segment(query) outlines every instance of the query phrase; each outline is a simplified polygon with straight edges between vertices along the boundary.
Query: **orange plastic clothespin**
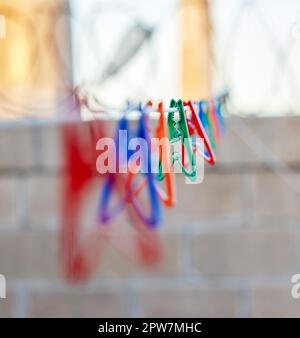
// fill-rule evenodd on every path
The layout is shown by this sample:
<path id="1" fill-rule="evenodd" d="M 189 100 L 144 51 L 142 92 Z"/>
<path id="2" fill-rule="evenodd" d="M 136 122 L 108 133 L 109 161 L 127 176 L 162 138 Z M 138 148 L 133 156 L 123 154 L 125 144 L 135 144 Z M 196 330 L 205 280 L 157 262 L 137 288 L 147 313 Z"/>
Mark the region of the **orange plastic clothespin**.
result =
<path id="1" fill-rule="evenodd" d="M 169 207 L 173 207 L 176 199 L 175 194 L 175 190 L 174 175 L 171 169 L 171 163 L 170 152 L 159 142 L 158 155 L 159 173 L 155 176 L 158 181 L 165 181 L 165 191 L 156 183 L 155 188 L 161 201 L 165 206 Z M 166 122 L 164 114 L 164 109 L 163 104 L 161 101 L 158 105 L 157 111 L 160 113 L 159 118 L 157 126 L 155 130 L 155 137 L 160 141 L 164 140 L 168 140 L 168 135 Z M 136 187 L 135 194 L 137 194 L 144 188 L 148 181 L 144 180 Z M 152 101 L 147 101 L 146 107 L 150 108 L 154 107 Z M 148 129 L 150 129 L 149 122 L 148 124 Z"/>
<path id="2" fill-rule="evenodd" d="M 165 152 L 166 151 L 165 147 L 160 144 L 159 147 L 159 173 L 157 176 L 157 180 L 165 180 L 166 190 L 164 191 L 157 185 L 156 185 L 160 199 L 166 206 L 171 207 L 175 204 L 174 174 L 171 171 L 170 161 L 171 161 L 169 149 Z M 163 102 L 159 102 L 157 111 L 160 113 L 158 124 L 155 132 L 155 136 L 160 141 L 164 139 L 168 140 L 168 135 L 166 122 L 164 114 L 164 109 Z M 163 169 L 166 169 L 164 173 Z"/>

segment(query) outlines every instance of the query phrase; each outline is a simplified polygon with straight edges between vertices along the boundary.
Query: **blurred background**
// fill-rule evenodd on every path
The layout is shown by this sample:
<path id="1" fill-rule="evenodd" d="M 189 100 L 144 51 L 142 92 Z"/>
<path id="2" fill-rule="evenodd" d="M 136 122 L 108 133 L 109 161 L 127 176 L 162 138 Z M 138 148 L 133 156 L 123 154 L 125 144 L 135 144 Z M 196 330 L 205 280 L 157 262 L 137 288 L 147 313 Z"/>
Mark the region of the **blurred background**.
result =
<path id="1" fill-rule="evenodd" d="M 148 1 L 126 0 L 49 1 L 43 0 L 0 0 L 0 271 L 7 279 L 7 299 L 0 299 L 0 317 L 142 317 L 207 317 L 300 316 L 300 300 L 292 297 L 292 276 L 300 272 L 300 211 L 299 207 L 300 177 L 299 103 L 300 69 L 298 64 L 300 49 L 300 3 L 295 0 L 159 0 Z M 108 242 L 95 277 L 86 284 L 74 286 L 64 281 L 60 268 L 58 249 L 58 233 L 60 226 L 61 169 L 64 165 L 61 135 L 57 118 L 71 116 L 74 88 L 83 97 L 87 97 L 96 110 L 105 108 L 120 110 L 128 99 L 145 100 L 149 98 L 167 101 L 172 97 L 209 98 L 227 91 L 230 95 L 226 112 L 226 132 L 217 150 L 217 166 L 206 169 L 204 182 L 200 185 L 185 185 L 183 177 L 176 175 L 177 201 L 175 208 L 164 211 L 164 221 L 158 232 L 164 247 L 164 259 L 158 267 L 148 269 L 135 265 Z M 94 226 L 99 186 L 92 185 L 86 197 L 80 220 L 82 226 Z M 82 116 L 88 119 L 94 116 L 87 107 L 82 107 Z M 126 218 L 117 220 L 122 225 Z M 86 128 L 83 122 L 78 128 Z"/>

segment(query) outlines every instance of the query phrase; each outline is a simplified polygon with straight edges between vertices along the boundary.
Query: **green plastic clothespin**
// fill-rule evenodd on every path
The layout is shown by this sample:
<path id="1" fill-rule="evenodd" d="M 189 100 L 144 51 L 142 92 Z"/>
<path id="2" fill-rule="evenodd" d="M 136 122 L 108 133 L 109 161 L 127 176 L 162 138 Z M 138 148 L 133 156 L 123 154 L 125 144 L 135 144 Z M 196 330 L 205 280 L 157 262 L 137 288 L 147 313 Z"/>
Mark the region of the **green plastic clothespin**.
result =
<path id="1" fill-rule="evenodd" d="M 197 179 L 196 165 L 196 161 L 195 156 L 193 151 L 192 142 L 188 129 L 184 107 L 184 104 L 182 100 L 178 100 L 172 99 L 170 103 L 170 108 L 177 108 L 179 113 L 179 118 L 177 122 L 175 119 L 175 112 L 168 112 L 168 119 L 169 138 L 171 143 L 179 142 L 180 140 L 186 151 L 187 157 L 190 165 L 191 171 L 189 172 L 187 171 L 181 161 L 182 157 L 178 153 L 174 151 L 172 154 L 172 165 L 176 160 L 182 169 L 183 173 L 192 181 Z"/>
<path id="2" fill-rule="evenodd" d="M 163 172 L 162 161 L 160 160 L 159 159 L 158 172 L 156 175 L 156 179 L 159 181 L 163 181 L 165 178 L 165 174 Z"/>

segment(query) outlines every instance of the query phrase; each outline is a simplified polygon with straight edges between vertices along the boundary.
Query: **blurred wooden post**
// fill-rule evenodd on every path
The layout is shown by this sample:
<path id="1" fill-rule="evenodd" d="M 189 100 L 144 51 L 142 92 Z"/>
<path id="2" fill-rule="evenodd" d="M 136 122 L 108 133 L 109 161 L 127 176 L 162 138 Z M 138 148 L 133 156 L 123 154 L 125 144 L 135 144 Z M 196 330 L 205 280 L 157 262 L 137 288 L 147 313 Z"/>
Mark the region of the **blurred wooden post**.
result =
<path id="1" fill-rule="evenodd" d="M 181 41 L 182 45 L 181 56 L 181 93 L 184 99 L 188 99 L 209 98 L 211 94 L 211 79 L 210 56 L 211 43 L 209 9 L 207 0 L 181 0 Z"/>
<path id="2" fill-rule="evenodd" d="M 5 16 L 0 14 L 0 39 L 5 39 L 6 35 L 6 21 Z"/>
<path id="3" fill-rule="evenodd" d="M 54 115 L 57 107 L 57 102 L 70 91 L 72 81 L 70 36 L 69 27 L 70 18 L 67 12 L 68 0 L 0 0 L 0 15 L 5 18 L 6 28 L 6 37 L 0 40 L 0 118 L 7 117 L 12 118 L 33 115 L 37 117 Z M 9 112 L 11 110 L 16 111 L 15 113 Z M 66 14 L 61 14 L 64 10 Z"/>

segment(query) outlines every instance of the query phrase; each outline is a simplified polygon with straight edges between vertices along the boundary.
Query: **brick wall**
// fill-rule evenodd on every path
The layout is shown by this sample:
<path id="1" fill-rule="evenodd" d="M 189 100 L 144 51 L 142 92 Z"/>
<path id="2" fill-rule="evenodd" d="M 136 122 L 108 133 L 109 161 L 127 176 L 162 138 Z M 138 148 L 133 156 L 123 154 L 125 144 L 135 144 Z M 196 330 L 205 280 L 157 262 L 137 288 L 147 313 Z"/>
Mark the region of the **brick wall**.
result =
<path id="1" fill-rule="evenodd" d="M 59 220 L 59 188 L 61 180 L 59 169 L 63 164 L 58 130 L 55 124 L 49 125 L 13 122 L 0 124 L 0 273 L 7 277 L 7 298 L 0 301 L 0 317 L 27 317 L 62 316 L 72 317 L 149 316 L 224 316 L 228 317 L 271 316 L 300 316 L 300 300 L 292 299 L 290 276 L 300 272 L 300 212 L 299 203 L 300 181 L 300 118 L 233 118 L 228 120 L 227 134 L 218 150 L 218 165 L 213 169 L 206 168 L 206 176 L 202 185 L 185 185 L 182 178 L 177 177 L 178 203 L 174 209 L 165 211 L 165 222 L 160 231 L 165 247 L 165 261 L 156 269 L 150 271 L 137 267 L 121 256 L 111 247 L 106 251 L 95 278 L 86 285 L 73 287 L 63 281 L 59 270 L 57 248 L 57 231 Z M 96 190 L 91 192 L 84 217 L 84 221 L 92 220 L 96 199 Z"/>

